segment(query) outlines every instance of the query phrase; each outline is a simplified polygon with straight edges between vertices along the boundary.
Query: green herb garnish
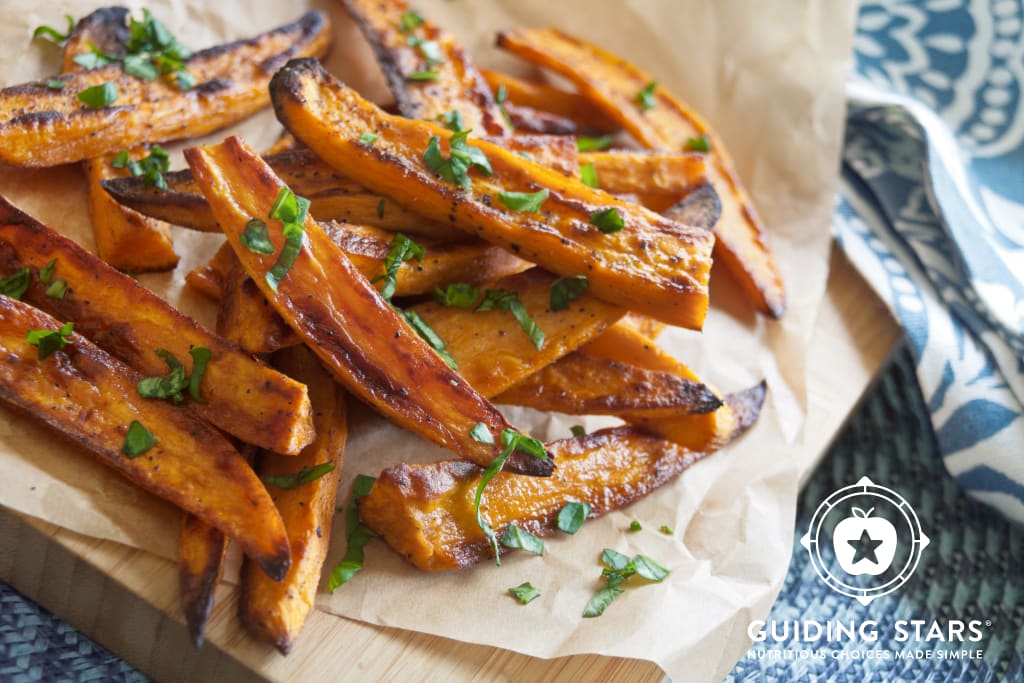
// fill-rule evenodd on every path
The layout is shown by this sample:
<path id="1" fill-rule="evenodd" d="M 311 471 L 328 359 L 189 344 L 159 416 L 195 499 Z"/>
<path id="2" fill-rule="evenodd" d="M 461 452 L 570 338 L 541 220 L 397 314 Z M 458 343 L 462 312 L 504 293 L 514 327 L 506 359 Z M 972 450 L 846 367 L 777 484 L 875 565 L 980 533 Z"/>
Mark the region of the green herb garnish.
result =
<path id="1" fill-rule="evenodd" d="M 308 199 L 295 195 L 287 186 L 283 186 L 273 204 L 269 213 L 271 219 L 278 220 L 283 223 L 282 235 L 286 239 L 276 262 L 265 276 L 267 282 L 275 293 L 279 284 L 293 265 L 302 247 L 305 229 L 304 225 L 310 204 Z"/>
<path id="2" fill-rule="evenodd" d="M 440 75 L 439 71 L 431 69 L 426 69 L 424 70 L 419 70 L 411 72 L 406 76 L 406 80 L 411 81 L 427 81 L 436 80 Z"/>
<path id="3" fill-rule="evenodd" d="M 547 199 L 551 193 L 546 188 L 533 193 L 501 191 L 498 196 L 499 200 L 505 207 L 515 211 L 527 213 L 536 213 Z"/>
<path id="4" fill-rule="evenodd" d="M 54 90 L 61 90 L 66 85 L 66 81 L 58 79 L 48 79 L 44 84 L 47 89 Z"/>
<path id="5" fill-rule="evenodd" d="M 358 139 L 361 144 L 368 145 L 372 145 L 378 140 L 379 136 L 376 134 L 368 132 L 363 132 Z"/>
<path id="6" fill-rule="evenodd" d="M 20 300 L 27 290 L 29 286 L 31 277 L 31 270 L 25 266 L 6 278 L 0 279 L 0 293 L 11 298 Z"/>
<path id="7" fill-rule="evenodd" d="M 198 346 L 190 349 L 189 353 L 193 360 L 192 371 L 189 378 L 189 394 L 194 402 L 201 403 L 207 402 L 202 398 L 200 391 L 201 383 L 208 364 L 212 356 L 211 350 L 207 347 L 203 346 Z"/>
<path id="8" fill-rule="evenodd" d="M 522 604 L 525 605 L 540 596 L 540 592 L 528 582 L 525 582 L 516 587 L 509 588 L 508 593 Z"/>
<path id="9" fill-rule="evenodd" d="M 121 452 L 130 459 L 140 456 L 152 448 L 158 442 L 153 434 L 143 425 L 138 420 L 133 420 L 129 425 L 123 442 L 121 448 Z"/>
<path id="10" fill-rule="evenodd" d="M 611 234 L 622 230 L 625 226 L 624 220 L 619 212 L 616 208 L 610 208 L 605 210 L 591 214 L 589 224 L 596 226 L 603 234 Z"/>
<path id="11" fill-rule="evenodd" d="M 336 466 L 334 462 L 327 462 L 307 467 L 297 472 L 277 475 L 263 475 L 259 478 L 265 483 L 270 484 L 282 489 L 292 489 L 315 480 L 334 470 Z"/>
<path id="12" fill-rule="evenodd" d="M 537 555 L 542 555 L 544 550 L 544 545 L 543 541 L 531 533 L 522 529 L 513 522 L 506 528 L 501 537 L 500 541 L 502 546 L 512 549 L 522 549 Z"/>
<path id="13" fill-rule="evenodd" d="M 260 254 L 269 255 L 275 253 L 275 249 L 269 238 L 266 222 L 258 219 L 251 219 L 247 223 L 239 238 L 241 242 L 249 251 Z"/>
<path id="14" fill-rule="evenodd" d="M 579 530 L 590 514 L 592 509 L 589 504 L 584 502 L 570 501 L 561 509 L 557 517 L 557 527 L 565 533 L 574 534 Z"/>
<path id="15" fill-rule="evenodd" d="M 624 591 L 619 586 L 633 576 L 638 575 L 649 581 L 660 582 L 670 574 L 669 570 L 645 555 L 636 555 L 632 560 L 627 556 L 612 549 L 605 549 L 601 555 L 601 560 L 605 567 L 602 571 L 602 576 L 605 581 L 605 586 L 598 590 L 585 607 L 583 617 L 599 617 L 611 602 Z"/>
<path id="16" fill-rule="evenodd" d="M 196 79 L 185 67 L 185 61 L 192 56 L 191 50 L 181 44 L 165 26 L 144 9 L 142 21 L 131 18 L 129 28 L 129 40 L 124 44 L 127 54 L 123 59 L 125 71 L 145 81 L 153 80 L 160 74 L 170 75 L 174 77 L 180 90 L 187 91 L 194 86 Z"/>
<path id="17" fill-rule="evenodd" d="M 131 160 L 129 151 L 123 150 L 117 154 L 110 165 L 115 168 L 127 168 L 133 176 L 142 176 L 144 185 L 155 186 L 158 190 L 166 191 L 168 187 L 162 173 L 168 172 L 170 166 L 168 153 L 158 145 L 154 145 L 150 150 L 148 155 L 137 161 Z"/>
<path id="18" fill-rule="evenodd" d="M 613 142 L 613 137 L 609 135 L 596 138 L 584 136 L 577 137 L 576 142 L 577 148 L 579 152 L 587 152 L 604 150 L 611 146 Z"/>
<path id="19" fill-rule="evenodd" d="M 527 335 L 535 347 L 539 350 L 543 345 L 545 336 L 543 332 L 532 318 L 518 297 L 518 293 L 512 290 L 498 289 L 486 290 L 483 300 L 476 308 L 476 312 L 498 309 L 511 313 L 522 329 Z"/>
<path id="20" fill-rule="evenodd" d="M 49 284 L 53 277 L 58 259 L 54 258 L 47 262 L 38 272 L 38 276 L 41 283 L 45 284 Z"/>
<path id="21" fill-rule="evenodd" d="M 511 117 L 506 108 L 506 104 L 508 96 L 507 87 L 503 84 L 499 84 L 495 93 L 495 101 L 501 114 L 509 127 L 514 129 L 514 125 Z"/>
<path id="22" fill-rule="evenodd" d="M 92 41 L 88 41 L 88 45 L 89 51 L 75 56 L 72 61 L 86 69 L 95 69 L 116 61 L 118 58 L 101 51 Z"/>
<path id="23" fill-rule="evenodd" d="M 425 164 L 430 171 L 439 175 L 448 182 L 459 186 L 465 189 L 469 189 L 471 182 L 468 173 L 473 167 L 488 176 L 494 174 L 489 161 L 482 151 L 477 148 L 469 146 L 466 141 L 471 130 L 463 130 L 451 136 L 449 142 L 449 158 L 445 158 L 440 150 L 440 138 L 436 136 L 431 137 L 423 157 Z"/>
<path id="24" fill-rule="evenodd" d="M 710 139 L 707 134 L 702 134 L 696 138 L 692 137 L 688 138 L 685 144 L 685 150 L 706 153 L 711 152 L 711 144 Z"/>
<path id="25" fill-rule="evenodd" d="M 578 275 L 576 276 L 567 276 L 558 278 L 551 284 L 550 293 L 550 307 L 552 311 L 564 310 L 568 308 L 569 303 L 581 297 L 587 290 L 589 286 L 589 281 L 586 275 Z"/>
<path id="26" fill-rule="evenodd" d="M 58 45 L 63 45 L 68 39 L 72 33 L 76 22 L 70 13 L 64 15 L 68 23 L 66 33 L 61 33 L 56 29 L 50 26 L 44 25 L 38 26 L 33 32 L 33 39 L 42 38 L 50 41 Z"/>
<path id="27" fill-rule="evenodd" d="M 106 83 L 88 88 L 78 93 L 77 97 L 80 102 L 91 108 L 101 108 L 106 107 L 114 103 L 119 96 L 119 92 L 115 83 L 111 82 Z"/>
<path id="28" fill-rule="evenodd" d="M 462 131 L 464 126 L 462 115 L 458 110 L 452 110 L 452 111 L 439 115 L 438 119 L 451 131 L 457 133 Z"/>
<path id="29" fill-rule="evenodd" d="M 476 423 L 473 428 L 470 429 L 469 433 L 470 437 L 479 442 L 487 444 L 494 444 L 494 438 L 490 431 L 484 423 Z"/>
<path id="30" fill-rule="evenodd" d="M 666 535 L 672 535 L 675 531 L 667 525 L 663 525 L 658 528 L 660 532 Z"/>
<path id="31" fill-rule="evenodd" d="M 425 22 L 425 19 L 421 13 L 415 10 L 408 10 L 401 17 L 399 26 L 401 31 L 404 33 L 408 33 L 421 25 Z"/>
<path id="32" fill-rule="evenodd" d="M 573 425 L 570 429 L 571 433 L 574 437 L 578 437 L 586 435 L 586 429 L 581 425 Z"/>
<path id="33" fill-rule="evenodd" d="M 628 529 L 632 532 L 638 532 L 642 530 L 642 524 L 637 520 L 632 520 Z"/>
<path id="34" fill-rule="evenodd" d="M 181 362 L 171 353 L 164 349 L 156 349 L 155 353 L 162 358 L 169 367 L 170 371 L 167 376 L 156 376 L 144 378 L 138 382 L 137 387 L 140 397 L 164 400 L 171 400 L 174 404 L 179 405 L 184 402 L 183 392 L 188 388 L 189 384 L 185 369 Z"/>
<path id="35" fill-rule="evenodd" d="M 453 371 L 457 369 L 457 363 L 447 350 L 446 345 L 444 341 L 415 310 L 410 309 L 408 310 L 399 310 L 399 312 L 419 336 L 427 342 L 431 347 Z"/>
<path id="36" fill-rule="evenodd" d="M 599 181 L 597 171 L 595 165 L 592 163 L 581 165 L 579 169 L 581 182 L 590 187 L 595 189 L 599 187 Z"/>
<path id="37" fill-rule="evenodd" d="M 73 323 L 67 322 L 61 326 L 58 330 L 28 330 L 26 337 L 26 342 L 38 348 L 38 357 L 41 361 L 53 353 L 63 349 L 70 341 L 70 337 L 73 331 Z"/>
<path id="38" fill-rule="evenodd" d="M 67 282 L 62 278 L 58 278 L 49 283 L 45 291 L 45 296 L 56 299 L 63 299 L 67 290 Z"/>
<path id="39" fill-rule="evenodd" d="M 479 289 L 468 283 L 460 282 L 448 284 L 444 290 L 435 287 L 434 294 L 435 298 L 441 305 L 466 309 L 472 308 L 479 297 Z"/>
<path id="40" fill-rule="evenodd" d="M 425 248 L 401 233 L 396 233 L 390 244 L 389 250 L 384 260 L 385 273 L 374 278 L 372 282 L 383 281 L 384 285 L 381 290 L 381 296 L 386 301 L 390 301 L 394 294 L 397 284 L 397 274 L 402 263 L 411 259 L 420 260 L 425 256 Z"/>
<path id="41" fill-rule="evenodd" d="M 651 81 L 637 94 L 636 99 L 637 103 L 643 111 L 654 109 L 656 102 L 654 95 L 654 91 L 657 86 L 657 81 Z"/>
<path id="42" fill-rule="evenodd" d="M 345 509 L 346 536 L 347 540 L 346 553 L 337 566 L 333 569 L 329 579 L 328 587 L 331 592 L 350 580 L 362 567 L 365 545 L 375 535 L 369 529 L 360 523 L 357 505 L 358 498 L 367 495 L 371 490 L 376 480 L 372 477 L 364 475 L 358 475 L 353 484 L 352 495 Z"/>

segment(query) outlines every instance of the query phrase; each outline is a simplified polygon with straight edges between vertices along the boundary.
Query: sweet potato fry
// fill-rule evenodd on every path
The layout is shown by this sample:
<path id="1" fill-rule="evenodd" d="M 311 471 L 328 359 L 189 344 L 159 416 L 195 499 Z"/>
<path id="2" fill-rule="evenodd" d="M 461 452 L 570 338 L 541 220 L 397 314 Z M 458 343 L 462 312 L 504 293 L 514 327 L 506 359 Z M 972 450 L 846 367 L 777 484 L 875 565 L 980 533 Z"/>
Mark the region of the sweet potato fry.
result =
<path id="1" fill-rule="evenodd" d="M 648 370 L 617 361 L 595 357 L 582 351 L 576 351 L 545 367 L 494 398 L 495 403 L 530 406 L 536 409 L 575 414 L 644 415 L 649 419 L 663 419 L 695 414 L 704 414 L 716 410 L 722 403 L 718 396 L 703 384 L 668 373 Z"/>
<path id="2" fill-rule="evenodd" d="M 88 186 L 88 205 L 98 256 L 117 269 L 136 273 L 172 270 L 179 260 L 174 248 L 169 226 L 164 223 L 144 216 L 115 202 L 100 186 L 102 180 L 129 175 L 127 169 L 117 169 L 112 166 L 115 155 L 111 154 L 100 158 L 84 161 L 83 166 Z M 108 55 L 122 55 L 128 36 L 127 20 L 130 12 L 124 7 L 100 8 L 77 22 L 64 46 L 63 59 L 63 71 L 67 73 L 83 71 L 83 67 L 75 63 L 74 59 L 96 48 Z M 135 162 L 148 153 L 144 147 L 136 147 L 128 152 Z"/>
<path id="3" fill-rule="evenodd" d="M 179 540 L 179 584 L 186 623 L 194 646 L 201 647 L 204 639 L 205 626 L 214 603 L 214 592 L 222 577 L 229 540 L 220 530 L 189 513 L 184 513 Z"/>
<path id="4" fill-rule="evenodd" d="M 549 112 L 521 105 L 506 103 L 503 108 L 509 116 L 509 120 L 517 133 L 526 133 L 564 136 L 575 135 L 578 131 L 576 123 L 571 120 Z"/>
<path id="5" fill-rule="evenodd" d="M 592 339 L 625 314 L 625 310 L 586 294 L 571 302 L 570 309 L 554 312 L 550 308 L 550 292 L 555 276 L 536 268 L 493 283 L 488 287 L 515 292 L 518 299 L 545 336 L 544 344 L 538 350 L 508 313 L 497 310 L 479 312 L 455 307 L 444 307 L 434 301 L 418 304 L 413 308 L 445 342 L 448 351 L 458 364 L 458 371 L 478 392 L 487 397 L 493 397 Z"/>
<path id="6" fill-rule="evenodd" d="M 197 267 L 187 273 L 185 277 L 186 283 L 200 293 L 212 299 L 219 300 L 225 287 L 226 279 L 231 268 L 236 259 L 230 245 L 225 242 L 221 245 L 208 262 Z"/>
<path id="7" fill-rule="evenodd" d="M 206 403 L 194 403 L 195 410 L 214 425 L 248 443 L 252 443 L 280 453 L 295 454 L 314 438 L 309 400 L 304 386 L 278 373 L 197 324 L 131 278 L 120 273 L 67 238 L 47 228 L 0 198 L 0 273 L 7 275 L 26 267 L 38 272 L 54 260 L 54 277 L 65 280 L 67 287 L 62 299 L 46 295 L 47 286 L 34 276 L 23 299 L 61 319 L 75 321 L 76 329 L 110 353 L 149 377 L 167 375 L 166 362 L 154 352 L 164 348 L 180 359 L 188 359 L 190 348 L 201 346 L 211 349 L 212 357 L 203 376 L 200 391 Z"/>
<path id="8" fill-rule="evenodd" d="M 218 146 L 186 149 L 185 156 L 238 258 L 266 298 L 330 370 L 351 391 L 397 423 L 486 467 L 500 452 L 500 446 L 477 441 L 469 433 L 481 422 L 497 441 L 505 429 L 512 429 L 501 413 L 446 364 L 354 266 L 308 215 L 293 262 L 274 287 L 267 278 L 285 244 L 280 221 L 267 220 L 274 255 L 261 254 L 246 248 L 240 238 L 250 218 L 267 217 L 283 185 L 261 158 L 234 136 Z M 519 450 L 508 459 L 514 471 L 548 476 L 554 468 L 550 459 L 533 458 Z"/>
<path id="9" fill-rule="evenodd" d="M 764 237 L 764 228 L 736 172 L 724 143 L 706 123 L 688 107 L 661 87 L 655 87 L 651 93 L 651 108 L 640 108 L 637 98 L 655 79 L 638 68 L 598 47 L 554 29 L 522 29 L 507 30 L 498 35 L 499 46 L 536 65 L 553 70 L 572 81 L 583 95 L 648 148 L 678 153 L 692 146 L 691 140 L 706 136 L 710 148 L 708 174 L 722 198 L 723 215 L 715 230 L 717 238 L 715 256 L 723 262 L 756 308 L 767 315 L 780 318 L 785 308 L 785 293 L 778 267 Z"/>
<path id="10" fill-rule="evenodd" d="M 268 353 L 284 348 L 301 344 L 300 338 L 281 318 L 252 281 L 232 251 L 232 264 L 225 279 L 217 315 L 217 333 L 250 353 Z"/>
<path id="11" fill-rule="evenodd" d="M 463 128 L 475 130 L 479 136 L 506 136 L 512 131 L 498 108 L 486 83 L 471 61 L 467 53 L 450 34 L 415 12 L 403 0 L 341 0 L 373 48 L 401 114 L 409 118 L 434 120 L 453 111 L 461 113 Z"/>
<path id="12" fill-rule="evenodd" d="M 593 295 L 647 313 L 672 324 L 699 329 L 707 309 L 707 282 L 713 238 L 707 232 L 679 224 L 557 173 L 483 140 L 468 148 L 485 155 L 493 172 L 489 178 L 475 172 L 469 188 L 462 190 L 428 169 L 422 158 L 433 137 L 441 141 L 438 155 L 442 158 L 452 134 L 432 124 L 389 116 L 329 75 L 315 60 L 293 60 L 272 79 L 272 96 L 279 119 L 293 134 L 335 168 L 350 176 L 361 173 L 360 183 L 437 221 L 450 220 L 454 225 L 502 246 L 563 276 L 586 274 Z M 540 192 L 548 192 L 540 214 L 505 210 L 498 200 L 506 192 Z M 607 234 L 591 223 L 601 215 L 619 217 L 624 228 Z M 363 133 L 381 134 L 372 146 L 358 140 Z"/>
<path id="13" fill-rule="evenodd" d="M 267 84 L 271 75 L 289 58 L 324 54 L 328 45 L 331 30 L 324 14 L 310 11 L 299 20 L 253 38 L 199 51 L 184 63 L 198 84 L 186 92 L 162 78 L 147 82 L 126 74 L 120 61 L 80 73 L 60 75 L 63 86 L 59 91 L 34 82 L 0 90 L 0 161 L 16 166 L 50 166 L 93 158 L 143 143 L 199 136 L 244 119 L 267 105 Z M 114 82 L 119 96 L 110 106 L 84 107 L 77 97 L 83 90 Z"/>
<path id="14" fill-rule="evenodd" d="M 338 478 L 342 467 L 347 430 L 345 397 L 343 391 L 324 370 L 315 357 L 305 347 L 297 347 L 278 353 L 274 359 L 275 367 L 308 386 L 315 413 L 317 439 L 298 456 L 288 458 L 266 453 L 260 459 L 258 470 L 261 476 L 281 476 L 329 463 L 334 465 L 334 469 L 313 480 L 290 489 L 282 489 L 270 483 L 269 489 L 284 522 L 291 549 L 292 565 L 283 580 L 278 583 L 247 561 L 243 566 L 239 612 L 242 622 L 255 636 L 276 646 L 283 654 L 287 654 L 313 607 L 331 532 Z"/>
<path id="15" fill-rule="evenodd" d="M 503 85 L 507 94 L 508 102 L 551 113 L 575 122 L 581 132 L 594 133 L 612 133 L 621 127 L 609 118 L 587 98 L 577 93 L 568 92 L 545 84 L 526 80 L 505 73 L 484 69 L 480 70 L 493 92 Z"/>
<path id="16" fill-rule="evenodd" d="M 240 543 L 242 549 L 272 576 L 283 577 L 289 566 L 288 543 L 283 523 L 267 492 L 237 451 L 214 429 L 194 415 L 189 408 L 140 398 L 135 387 L 141 376 L 79 334 L 61 335 L 59 321 L 19 301 L 0 295 L 0 391 L 0 399 L 38 419 L 93 454 L 138 486 L 167 500 L 211 524 Z M 66 340 L 66 345 L 41 359 L 42 347 L 30 344 L 27 338 L 31 330 L 46 330 Z M 155 442 L 143 448 L 128 440 L 133 422 L 148 430 Z"/>
<path id="17" fill-rule="evenodd" d="M 698 186 L 707 183 L 705 156 L 697 153 L 679 154 L 666 154 L 615 152 L 592 152 L 579 154 L 579 165 L 593 164 L 600 188 L 608 193 L 623 194 L 668 195 L 677 198 L 683 196 Z"/>
<path id="18" fill-rule="evenodd" d="M 592 507 L 591 518 L 623 507 L 658 488 L 711 452 L 696 452 L 624 426 L 547 444 L 559 464 L 557 475 L 543 479 L 529 479 L 502 471 L 489 483 L 481 508 L 498 536 L 511 522 L 538 536 L 552 535 L 556 529 L 557 514 L 568 501 L 586 502 Z M 357 501 L 362 521 L 400 555 L 424 572 L 463 568 L 493 554 L 490 543 L 477 524 L 473 506 L 474 494 L 482 473 L 469 462 L 445 461 L 423 465 L 402 464 L 382 471 L 370 493 Z M 745 402 L 742 407 L 743 420 L 738 421 L 733 439 L 755 422 L 760 407 L 758 402 Z"/>

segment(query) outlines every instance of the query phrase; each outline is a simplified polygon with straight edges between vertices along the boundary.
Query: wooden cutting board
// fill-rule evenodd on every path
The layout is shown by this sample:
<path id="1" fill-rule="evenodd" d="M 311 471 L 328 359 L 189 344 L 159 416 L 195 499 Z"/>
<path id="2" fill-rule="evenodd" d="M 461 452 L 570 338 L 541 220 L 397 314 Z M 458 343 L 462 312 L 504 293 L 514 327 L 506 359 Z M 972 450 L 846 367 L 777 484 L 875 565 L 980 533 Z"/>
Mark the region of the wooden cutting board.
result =
<path id="1" fill-rule="evenodd" d="M 249 638 L 236 619 L 237 588 L 227 584 L 219 586 L 216 606 L 207 630 L 207 644 L 198 652 L 190 644 L 180 608 L 176 564 L 165 559 L 109 541 L 92 539 L 0 508 L 0 576 L 18 591 L 41 604 L 151 676 L 162 681 L 247 681 L 259 678 L 278 681 L 390 680 L 443 681 L 661 681 L 663 674 L 653 663 L 587 655 L 543 660 L 495 648 L 462 643 L 438 637 L 365 624 L 318 612 L 311 616 L 292 653 L 287 658 Z M 840 253 L 834 249 L 827 293 L 817 322 L 809 359 L 809 407 L 805 453 L 820 458 L 900 340 L 900 331 L 883 306 Z"/>

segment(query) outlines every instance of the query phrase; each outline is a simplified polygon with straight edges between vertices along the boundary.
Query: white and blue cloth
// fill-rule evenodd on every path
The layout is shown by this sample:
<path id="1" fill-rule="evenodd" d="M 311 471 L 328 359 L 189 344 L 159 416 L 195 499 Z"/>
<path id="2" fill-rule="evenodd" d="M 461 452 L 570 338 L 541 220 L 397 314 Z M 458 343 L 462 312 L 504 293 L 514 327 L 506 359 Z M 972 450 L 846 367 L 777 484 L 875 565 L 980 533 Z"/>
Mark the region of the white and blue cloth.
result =
<path id="1" fill-rule="evenodd" d="M 849 105 L 839 201 L 835 218 L 836 236 L 846 253 L 903 325 L 915 356 L 917 373 L 947 470 L 970 495 L 996 508 L 1017 524 L 1024 525 L 1024 107 L 1024 0 L 890 0 L 864 3 L 859 14 L 854 71 L 848 83 Z"/>

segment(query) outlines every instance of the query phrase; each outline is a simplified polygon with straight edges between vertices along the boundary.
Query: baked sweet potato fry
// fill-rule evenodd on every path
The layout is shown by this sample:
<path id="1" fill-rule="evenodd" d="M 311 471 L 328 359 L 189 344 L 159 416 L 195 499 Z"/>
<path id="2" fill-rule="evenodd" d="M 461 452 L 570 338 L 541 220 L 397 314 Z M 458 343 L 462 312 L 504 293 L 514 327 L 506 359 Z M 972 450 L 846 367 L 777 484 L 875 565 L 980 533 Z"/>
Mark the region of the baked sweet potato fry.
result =
<path id="1" fill-rule="evenodd" d="M 409 118 L 434 120 L 453 111 L 461 113 L 464 128 L 475 130 L 479 136 L 504 136 L 511 133 L 511 128 L 503 117 L 484 79 L 474 66 L 467 53 L 452 36 L 410 8 L 409 4 L 400 0 L 340 0 L 373 48 L 401 114 Z"/>
<path id="2" fill-rule="evenodd" d="M 592 164 L 597 175 L 598 185 L 604 191 L 615 194 L 668 195 L 675 198 L 685 195 L 696 187 L 707 183 L 705 156 L 697 153 L 673 154 L 616 152 L 590 152 L 579 154 L 579 162 L 581 166 Z"/>
<path id="3" fill-rule="evenodd" d="M 268 488 L 283 519 L 291 549 L 292 564 L 286 576 L 279 582 L 271 579 L 250 562 L 243 565 L 239 606 L 240 618 L 249 631 L 262 640 L 274 644 L 283 654 L 287 654 L 313 607 L 331 533 L 338 479 L 343 463 L 347 430 L 345 396 L 343 391 L 324 370 L 317 359 L 305 347 L 296 347 L 278 353 L 274 359 L 275 367 L 308 386 L 315 413 L 317 439 L 298 456 L 287 458 L 267 453 L 263 454 L 258 464 L 258 471 L 262 477 L 287 475 L 329 463 L 335 468 L 313 480 L 286 490 L 269 483 Z"/>
<path id="4" fill-rule="evenodd" d="M 554 534 L 558 512 L 569 500 L 590 504 L 592 519 L 628 505 L 666 483 L 711 452 L 696 452 L 625 426 L 546 444 L 559 463 L 558 471 L 551 478 L 529 479 L 502 471 L 489 482 L 481 508 L 498 537 L 511 522 L 538 537 Z M 423 465 L 400 465 L 383 470 L 369 494 L 358 500 L 360 516 L 366 525 L 407 561 L 425 572 L 464 568 L 494 554 L 490 543 L 477 524 L 473 502 L 481 474 L 470 462 L 445 461 Z M 760 404 L 748 403 L 742 407 L 744 419 L 737 423 L 734 439 L 756 420 Z"/>
<path id="5" fill-rule="evenodd" d="M 779 318 L 785 310 L 785 292 L 780 272 L 764 236 L 764 228 L 720 138 L 696 113 L 662 87 L 653 87 L 649 108 L 642 108 L 638 101 L 641 92 L 656 80 L 648 74 L 598 47 L 553 28 L 521 28 L 501 32 L 498 37 L 499 46 L 534 64 L 551 70 L 569 79 L 591 102 L 648 148 L 680 153 L 693 145 L 690 141 L 705 136 L 710 148 L 708 175 L 721 196 L 723 215 L 715 230 L 717 238 L 715 256 L 722 261 L 758 311 Z"/>
<path id="6" fill-rule="evenodd" d="M 219 247 L 210 260 L 188 272 L 185 277 L 186 283 L 198 292 L 212 299 L 219 300 L 225 288 L 226 279 L 236 259 L 230 245 L 225 242 Z"/>
<path id="7" fill-rule="evenodd" d="M 452 133 L 429 123 L 389 116 L 329 75 L 316 61 L 294 59 L 272 79 L 271 92 L 278 118 L 296 137 L 345 175 L 360 174 L 362 184 L 435 220 L 450 220 L 454 225 L 504 247 L 563 276 L 587 275 L 592 294 L 680 326 L 700 328 L 707 308 L 707 281 L 713 237 L 705 231 L 679 224 L 552 171 L 488 142 L 475 142 L 466 148 L 486 157 L 493 172 L 489 177 L 475 172 L 467 190 L 449 183 L 429 169 L 422 158 L 434 138 L 441 141 L 437 156 L 443 159 Z M 549 192 L 539 213 L 506 210 L 498 200 L 507 192 L 535 193 Z M 623 229 L 604 231 L 593 223 L 601 215 L 621 218 Z M 380 135 L 372 146 L 358 140 L 366 132 Z"/>
<path id="8" fill-rule="evenodd" d="M 536 409 L 573 414 L 644 415 L 649 419 L 662 419 L 713 412 L 723 404 L 718 396 L 702 383 L 664 372 L 652 371 L 617 361 L 599 358 L 578 350 L 545 367 L 494 398 L 495 403 L 528 406 Z"/>
<path id="9" fill-rule="evenodd" d="M 66 281 L 66 291 L 60 299 L 46 294 L 47 286 L 34 276 L 23 299 L 62 320 L 74 320 L 76 329 L 105 350 L 147 376 L 164 376 L 169 371 L 165 362 L 155 351 L 164 348 L 180 359 L 188 359 L 191 347 L 209 347 L 212 356 L 203 376 L 200 391 L 205 403 L 193 403 L 196 412 L 219 428 L 245 442 L 286 454 L 297 453 L 314 438 L 311 411 L 304 386 L 278 373 L 199 325 L 131 278 L 123 275 L 67 238 L 41 224 L 0 198 L 0 272 L 5 276 L 26 267 L 35 273 L 54 260 L 53 277 Z"/>
<path id="10" fill-rule="evenodd" d="M 263 160 L 234 136 L 220 145 L 186 149 L 186 158 L 240 262 L 267 299 L 342 384 L 398 424 L 485 467 L 501 452 L 497 442 L 509 425 L 501 413 L 446 364 L 354 266 L 311 217 L 306 216 L 295 259 L 273 287 L 267 277 L 276 264 L 285 242 L 280 221 L 269 220 L 270 209 L 284 186 Z M 255 217 L 266 218 L 274 254 L 263 254 L 247 249 L 240 240 L 248 222 Z M 550 458 L 534 458 L 518 450 L 507 461 L 514 471 L 548 476 L 554 468 Z M 469 432 L 481 423 L 492 433 L 495 443 L 487 444 L 473 438 Z"/>
<path id="11" fill-rule="evenodd" d="M 517 134 L 525 133 L 564 136 L 576 135 L 578 129 L 574 121 L 546 111 L 516 104 L 504 103 L 504 111 L 508 114 L 510 122 Z"/>
<path id="12" fill-rule="evenodd" d="M 252 281 L 232 251 L 232 264 L 225 279 L 217 315 L 217 333 L 249 353 L 268 353 L 284 348 L 301 344 L 300 338 L 281 318 Z"/>
<path id="13" fill-rule="evenodd" d="M 88 186 L 88 206 L 98 256 L 117 269 L 134 273 L 172 270 L 178 261 L 169 227 L 162 222 L 144 216 L 115 202 L 100 186 L 102 180 L 129 175 L 127 168 L 115 169 L 112 165 L 116 155 L 110 154 L 103 157 L 84 161 L 83 166 Z M 74 61 L 76 57 L 97 49 L 106 54 L 119 56 L 124 54 L 124 44 L 129 38 L 127 23 L 129 11 L 121 6 L 97 9 L 77 22 L 64 46 L 63 59 L 63 71 L 67 73 L 79 72 L 84 69 Z M 148 153 L 144 147 L 137 147 L 129 151 L 132 160 L 137 161 Z"/>
<path id="14" fill-rule="evenodd" d="M 205 627 L 214 603 L 214 592 L 222 577 L 229 540 L 220 530 L 189 513 L 184 513 L 179 540 L 179 584 L 186 623 L 194 646 L 198 648 L 203 644 Z"/>
<path id="15" fill-rule="evenodd" d="M 199 136 L 244 119 L 267 105 L 267 84 L 271 75 L 288 59 L 303 56 L 321 56 L 327 51 L 331 30 L 324 14 L 311 11 L 295 22 L 247 40 L 226 44 L 195 53 L 184 65 L 198 83 L 186 92 L 162 77 L 148 82 L 127 74 L 119 61 L 80 73 L 65 73 L 58 78 L 65 84 L 58 91 L 43 84 L 28 83 L 0 90 L 0 161 L 15 166 L 50 166 L 93 158 L 143 143 Z M 107 83 L 115 83 L 118 97 L 112 104 L 95 108 L 82 105 L 77 96 L 81 91 Z"/>
<path id="16" fill-rule="evenodd" d="M 38 419 L 87 450 L 141 488 L 163 498 L 215 526 L 235 541 L 272 576 L 282 577 L 290 563 L 285 527 L 269 495 L 240 455 L 215 429 L 196 417 L 190 409 L 140 398 L 135 387 L 141 376 L 79 334 L 61 334 L 61 323 L 35 308 L 5 296 L 0 296 L 0 400 Z M 67 344 L 42 358 L 42 342 L 35 346 L 26 339 L 33 329 L 55 334 Z M 128 436 L 136 422 L 156 440 L 145 448 Z"/>
<path id="17" fill-rule="evenodd" d="M 480 70 L 492 91 L 496 91 L 499 87 L 504 86 L 508 102 L 551 113 L 575 122 L 580 132 L 596 134 L 613 132 L 619 129 L 620 125 L 610 119 L 587 98 L 577 93 L 569 92 L 544 84 L 519 78 L 509 74 L 486 69 Z"/>

